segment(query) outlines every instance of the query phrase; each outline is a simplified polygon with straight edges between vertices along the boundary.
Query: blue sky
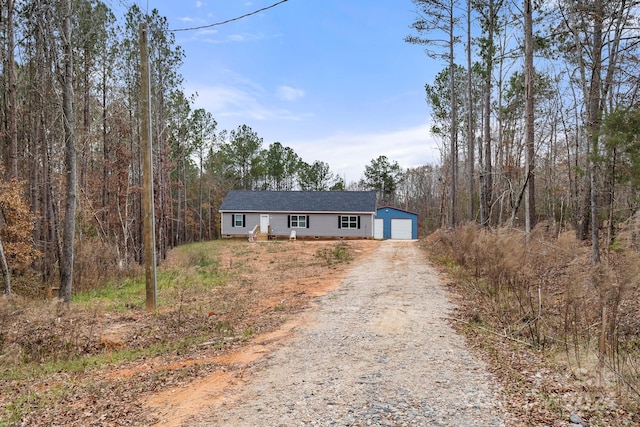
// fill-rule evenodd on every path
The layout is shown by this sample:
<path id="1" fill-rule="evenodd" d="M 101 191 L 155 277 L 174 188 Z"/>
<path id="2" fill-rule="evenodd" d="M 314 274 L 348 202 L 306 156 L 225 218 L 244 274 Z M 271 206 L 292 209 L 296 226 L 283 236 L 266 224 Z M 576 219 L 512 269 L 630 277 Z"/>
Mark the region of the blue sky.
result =
<path id="1" fill-rule="evenodd" d="M 264 139 L 264 148 L 276 140 L 292 148 L 307 162 L 324 161 L 349 183 L 363 176 L 365 164 L 383 154 L 404 168 L 439 162 L 440 153 L 428 130 L 429 111 L 425 101 L 424 85 L 431 82 L 443 65 L 427 57 L 419 46 L 408 45 L 403 41 L 415 16 L 412 0 L 289 0 L 283 4 L 244 19 L 208 29 L 176 32 L 176 42 L 185 50 L 186 56 L 181 72 L 185 79 L 186 94 L 198 93 L 194 108 L 203 108 L 212 113 L 218 123 L 218 129 L 232 130 L 243 124 L 248 125 Z M 142 10 L 155 8 L 167 18 L 172 29 L 200 26 L 230 19 L 274 4 L 277 0 L 187 0 L 181 1 L 137 0 Z"/>

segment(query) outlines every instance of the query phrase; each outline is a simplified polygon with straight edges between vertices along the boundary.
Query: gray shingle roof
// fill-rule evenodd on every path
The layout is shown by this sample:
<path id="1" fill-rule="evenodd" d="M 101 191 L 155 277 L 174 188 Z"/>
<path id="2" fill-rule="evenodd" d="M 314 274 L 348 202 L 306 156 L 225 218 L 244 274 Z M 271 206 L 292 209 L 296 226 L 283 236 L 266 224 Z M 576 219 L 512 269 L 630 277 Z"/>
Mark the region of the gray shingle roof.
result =
<path id="1" fill-rule="evenodd" d="M 219 210 L 221 212 L 353 212 L 368 212 L 375 213 L 376 207 L 376 191 L 250 191 L 231 190 L 226 196 Z"/>

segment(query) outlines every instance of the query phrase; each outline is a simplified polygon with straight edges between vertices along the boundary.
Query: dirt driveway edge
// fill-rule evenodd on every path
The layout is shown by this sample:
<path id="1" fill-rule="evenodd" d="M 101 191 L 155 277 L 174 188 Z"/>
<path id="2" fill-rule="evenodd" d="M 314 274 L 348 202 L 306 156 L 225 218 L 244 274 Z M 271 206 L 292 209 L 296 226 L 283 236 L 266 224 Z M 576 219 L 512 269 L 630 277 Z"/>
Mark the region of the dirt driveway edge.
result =
<path id="1" fill-rule="evenodd" d="M 304 313 L 304 323 L 295 326 L 294 339 L 278 346 L 272 354 L 247 366 L 238 377 L 239 386 L 214 399 L 197 416 L 183 420 L 182 426 L 221 426 L 290 425 L 323 426 L 329 425 L 502 426 L 500 391 L 484 364 L 469 352 L 462 337 L 455 333 L 446 320 L 452 308 L 436 273 L 428 264 L 416 242 L 386 241 L 356 264 L 338 289 L 318 299 L 316 306 Z"/>

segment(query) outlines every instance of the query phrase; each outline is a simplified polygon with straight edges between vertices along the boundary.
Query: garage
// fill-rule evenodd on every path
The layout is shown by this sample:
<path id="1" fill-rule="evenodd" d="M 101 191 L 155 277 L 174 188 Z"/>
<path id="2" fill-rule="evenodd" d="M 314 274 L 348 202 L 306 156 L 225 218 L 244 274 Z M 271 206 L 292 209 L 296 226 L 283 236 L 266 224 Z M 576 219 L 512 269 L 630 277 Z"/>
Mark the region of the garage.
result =
<path id="1" fill-rule="evenodd" d="M 412 219 L 407 219 L 391 218 L 391 239 L 403 239 L 408 240 L 412 239 Z"/>
<path id="2" fill-rule="evenodd" d="M 418 215 L 412 212 L 388 206 L 377 208 L 375 220 L 376 229 L 375 238 L 406 240 L 413 240 L 418 238 Z"/>

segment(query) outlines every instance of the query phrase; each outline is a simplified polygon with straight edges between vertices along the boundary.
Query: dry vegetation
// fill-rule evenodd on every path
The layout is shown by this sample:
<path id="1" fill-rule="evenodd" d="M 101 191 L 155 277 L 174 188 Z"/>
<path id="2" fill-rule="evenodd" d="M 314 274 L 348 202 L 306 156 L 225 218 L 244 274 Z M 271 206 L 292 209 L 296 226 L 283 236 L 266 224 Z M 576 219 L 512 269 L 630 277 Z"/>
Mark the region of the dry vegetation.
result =
<path id="1" fill-rule="evenodd" d="M 377 241 L 323 242 L 310 241 L 251 243 L 240 241 L 217 241 L 177 247 L 158 270 L 158 312 L 150 315 L 144 311 L 144 277 L 120 277 L 99 286 L 99 277 L 113 276 L 118 266 L 105 269 L 102 262 L 81 261 L 86 278 L 70 307 L 48 300 L 15 297 L 0 302 L 0 425 L 150 425 L 157 421 L 158 409 L 168 397 L 176 398 L 183 387 L 214 375 L 217 385 L 240 380 L 243 368 L 235 355 L 256 344 L 257 338 L 276 330 L 317 296 L 336 285 L 352 261 L 376 248 Z M 594 426 L 640 425 L 637 413 L 640 400 L 640 318 L 636 304 L 640 297 L 639 223 L 630 222 L 611 246 L 601 265 L 594 269 L 589 262 L 590 247 L 576 240 L 571 232 L 557 233 L 539 226 L 526 243 L 523 234 L 516 230 L 487 231 L 470 224 L 453 232 L 436 232 L 425 241 L 433 259 L 447 269 L 450 293 L 459 305 L 451 320 L 485 356 L 505 388 L 509 413 L 514 414 L 510 426 L 541 425 L 564 426 L 572 413 Z M 98 259 L 102 251 L 85 247 L 85 253 Z M 603 306 L 606 310 L 606 324 L 602 335 Z M 598 357 L 604 347 L 605 358 Z"/>
<path id="2" fill-rule="evenodd" d="M 332 288 L 345 273 L 350 261 L 374 249 L 378 242 L 368 241 L 336 242 L 280 242 L 250 243 L 242 241 L 216 241 L 183 246 L 174 250 L 158 272 L 158 312 L 151 315 L 144 311 L 144 277 L 123 278 L 97 288 L 87 289 L 77 295 L 69 308 L 55 300 L 35 301 L 15 296 L 0 302 L 0 425 L 52 426 L 57 425 L 150 425 L 156 421 L 155 412 L 144 403 L 153 394 L 179 387 L 215 372 L 236 370 L 228 355 L 251 344 L 254 338 L 276 329 L 293 314 L 308 305 L 313 297 Z"/>
<path id="3" fill-rule="evenodd" d="M 637 250 L 637 223 L 630 223 L 619 235 L 599 266 L 593 267 L 590 262 L 590 248 L 575 239 L 572 232 L 558 233 L 541 225 L 526 240 L 521 231 L 510 229 L 490 231 L 469 225 L 450 232 L 437 232 L 427 238 L 427 245 L 434 258 L 450 272 L 450 288 L 460 308 L 455 314 L 454 325 L 468 336 L 473 345 L 481 349 L 502 382 L 508 395 L 508 410 L 514 414 L 513 425 L 565 425 L 572 415 L 595 426 L 640 425 L 640 418 L 637 414 L 640 400 L 640 311 L 637 304 L 640 296 L 640 255 Z"/>

